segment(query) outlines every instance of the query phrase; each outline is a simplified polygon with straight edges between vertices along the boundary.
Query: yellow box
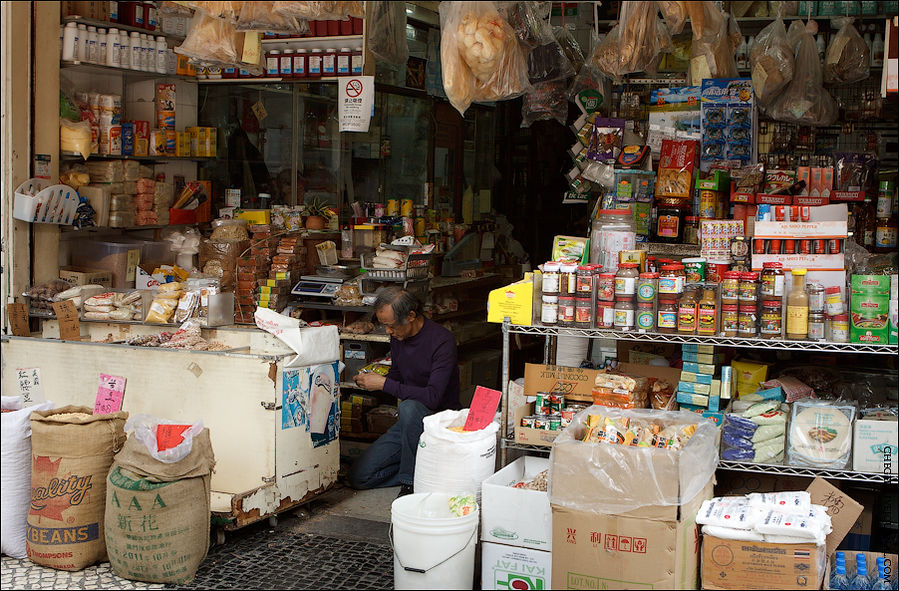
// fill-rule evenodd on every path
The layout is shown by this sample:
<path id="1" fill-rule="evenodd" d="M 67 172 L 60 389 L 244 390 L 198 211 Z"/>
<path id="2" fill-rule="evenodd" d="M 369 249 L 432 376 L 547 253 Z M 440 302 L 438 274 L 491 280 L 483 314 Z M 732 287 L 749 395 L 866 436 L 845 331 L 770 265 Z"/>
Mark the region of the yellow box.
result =
<path id="1" fill-rule="evenodd" d="M 149 152 L 149 141 L 147 138 L 135 137 L 134 142 L 133 155 L 137 157 L 144 157 L 148 156 Z"/>
<path id="2" fill-rule="evenodd" d="M 189 132 L 183 131 L 181 132 L 177 132 L 176 150 L 175 155 L 179 157 L 189 157 L 191 154 L 190 147 L 191 149 L 191 136 Z"/>
<path id="3" fill-rule="evenodd" d="M 488 322 L 503 323 L 505 318 L 509 317 L 512 324 L 527 326 L 532 325 L 534 294 L 533 274 L 529 274 L 523 280 L 491 291 L 488 297 Z"/>
<path id="4" fill-rule="evenodd" d="M 180 54 L 176 54 L 177 59 L 176 72 L 177 75 L 194 76 L 196 75 L 196 71 L 194 67 L 189 64 L 188 57 Z"/>
<path id="5" fill-rule="evenodd" d="M 208 156 L 211 157 L 217 157 L 217 128 L 213 127 L 208 128 L 209 139 Z"/>
<path id="6" fill-rule="evenodd" d="M 271 211 L 268 209 L 246 209 L 235 211 L 235 217 L 238 219 L 244 219 L 248 220 L 249 224 L 254 224 L 265 225 L 270 224 L 271 218 Z"/>

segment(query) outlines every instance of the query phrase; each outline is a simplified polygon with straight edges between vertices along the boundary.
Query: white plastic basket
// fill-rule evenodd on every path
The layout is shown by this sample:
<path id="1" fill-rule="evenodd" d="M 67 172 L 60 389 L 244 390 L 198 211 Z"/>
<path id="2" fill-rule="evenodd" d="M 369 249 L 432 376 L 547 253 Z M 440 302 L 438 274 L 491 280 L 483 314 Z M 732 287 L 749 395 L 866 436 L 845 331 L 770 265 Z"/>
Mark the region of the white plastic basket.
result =
<path id="1" fill-rule="evenodd" d="M 79 202 L 79 196 L 76 190 L 64 184 L 51 185 L 46 179 L 31 178 L 20 185 L 15 191 L 13 217 L 17 219 L 33 223 L 70 224 L 74 221 Z"/>

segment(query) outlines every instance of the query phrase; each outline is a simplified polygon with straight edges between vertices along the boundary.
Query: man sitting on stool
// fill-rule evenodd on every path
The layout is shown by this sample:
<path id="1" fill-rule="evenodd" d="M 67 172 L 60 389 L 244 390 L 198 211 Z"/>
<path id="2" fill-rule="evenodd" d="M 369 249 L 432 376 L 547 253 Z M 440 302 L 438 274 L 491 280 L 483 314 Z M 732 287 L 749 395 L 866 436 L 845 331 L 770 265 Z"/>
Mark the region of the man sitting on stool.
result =
<path id="1" fill-rule="evenodd" d="M 400 399 L 398 410 L 398 422 L 369 447 L 352 466 L 349 475 L 349 483 L 356 489 L 380 488 L 401 485 L 399 496 L 412 492 L 416 454 L 425 416 L 447 409 L 459 410 L 459 376 L 457 362 L 457 349 L 453 335 L 447 330 L 424 316 L 422 302 L 414 295 L 398 287 L 383 287 L 376 292 L 375 312 L 379 321 L 390 335 L 391 367 L 386 376 L 365 373 L 354 376 L 355 384 L 368 391 L 381 390 Z"/>

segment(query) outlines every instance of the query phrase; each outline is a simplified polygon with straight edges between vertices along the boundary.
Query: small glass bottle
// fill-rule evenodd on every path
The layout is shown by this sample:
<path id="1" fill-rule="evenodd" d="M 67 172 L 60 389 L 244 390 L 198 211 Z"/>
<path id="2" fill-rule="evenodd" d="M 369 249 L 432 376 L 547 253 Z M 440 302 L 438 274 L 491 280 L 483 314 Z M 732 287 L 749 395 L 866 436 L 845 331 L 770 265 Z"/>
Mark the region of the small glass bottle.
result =
<path id="1" fill-rule="evenodd" d="M 550 261 L 544 264 L 542 284 L 542 293 L 545 295 L 553 295 L 558 296 L 560 293 L 560 267 L 559 263 Z"/>
<path id="2" fill-rule="evenodd" d="M 822 312 L 810 312 L 808 318 L 808 339 L 814 341 L 823 341 L 825 338 L 825 314 Z"/>
<path id="3" fill-rule="evenodd" d="M 541 324 L 553 326 L 557 324 L 558 320 L 559 297 L 555 295 L 548 295 L 544 294 L 542 297 L 541 318 Z"/>
<path id="4" fill-rule="evenodd" d="M 721 299 L 722 305 L 737 305 L 739 301 L 739 289 L 741 273 L 737 271 L 726 271 L 720 284 L 721 294 Z"/>
<path id="5" fill-rule="evenodd" d="M 824 287 L 820 282 L 814 281 L 809 281 L 806 287 L 808 298 L 809 313 L 824 313 L 826 309 L 826 291 Z"/>
<path id="6" fill-rule="evenodd" d="M 652 332 L 655 327 L 655 312 L 653 303 L 640 301 L 637 305 L 637 311 L 635 323 L 636 327 L 639 332 Z"/>
<path id="7" fill-rule="evenodd" d="M 634 328 L 635 318 L 635 307 L 633 298 L 624 297 L 615 299 L 615 307 L 614 326 L 616 330 L 625 331 L 629 331 Z"/>
<path id="8" fill-rule="evenodd" d="M 615 281 L 615 294 L 616 298 L 626 297 L 633 298 L 636 294 L 636 288 L 637 280 L 640 274 L 638 270 L 638 263 L 621 263 L 616 274 Z"/>
<path id="9" fill-rule="evenodd" d="M 581 265 L 577 267 L 577 271 L 576 290 L 579 297 L 589 296 L 592 298 L 593 293 L 594 269 L 594 265 Z"/>
<path id="10" fill-rule="evenodd" d="M 739 313 L 738 336 L 746 338 L 753 338 L 757 336 L 758 332 L 758 318 L 755 305 L 739 305 Z"/>
<path id="11" fill-rule="evenodd" d="M 654 303 L 657 295 L 657 284 L 659 276 L 658 273 L 647 272 L 639 274 L 636 290 L 637 299 L 639 303 Z"/>
<path id="12" fill-rule="evenodd" d="M 678 306 L 678 334 L 695 334 L 697 321 L 697 305 L 698 303 L 695 290 L 685 291 L 680 300 Z"/>
<path id="13" fill-rule="evenodd" d="M 560 266 L 560 297 L 576 297 L 577 293 L 577 265 L 573 263 L 562 263 Z"/>
<path id="14" fill-rule="evenodd" d="M 598 301 L 613 302 L 615 298 L 615 273 L 599 273 L 597 280 L 596 297 Z"/>
<path id="15" fill-rule="evenodd" d="M 782 304 L 780 300 L 767 300 L 762 302 L 762 306 L 760 328 L 760 337 L 768 339 L 778 339 L 782 337 Z"/>
<path id="16" fill-rule="evenodd" d="M 738 295 L 738 300 L 740 305 L 751 304 L 755 304 L 758 300 L 758 291 L 759 285 L 758 280 L 759 274 L 756 272 L 741 272 Z"/>
<path id="17" fill-rule="evenodd" d="M 593 317 L 593 301 L 592 297 L 579 297 L 575 298 L 575 325 L 580 328 L 592 328 L 594 320 Z"/>
<path id="18" fill-rule="evenodd" d="M 702 296 L 698 303 L 697 310 L 697 334 L 711 336 L 717 334 L 717 318 L 718 314 L 716 297 L 713 289 L 709 288 L 704 288 Z"/>
<path id="19" fill-rule="evenodd" d="M 767 262 L 763 264 L 763 269 L 761 277 L 760 294 L 762 301 L 776 300 L 781 301 L 783 297 L 784 287 L 784 275 L 782 269 L 782 263 L 778 262 Z"/>
<path id="20" fill-rule="evenodd" d="M 573 327 L 574 325 L 576 312 L 575 303 L 575 298 L 560 296 L 559 298 L 558 315 L 558 323 L 563 326 Z"/>

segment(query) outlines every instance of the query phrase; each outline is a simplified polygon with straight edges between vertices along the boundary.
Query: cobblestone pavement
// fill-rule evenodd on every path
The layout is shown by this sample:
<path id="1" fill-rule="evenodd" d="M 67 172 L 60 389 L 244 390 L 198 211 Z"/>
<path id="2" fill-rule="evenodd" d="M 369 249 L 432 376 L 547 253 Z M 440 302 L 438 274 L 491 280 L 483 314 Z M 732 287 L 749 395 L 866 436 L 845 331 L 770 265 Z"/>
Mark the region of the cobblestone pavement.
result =
<path id="1" fill-rule="evenodd" d="M 15 559 L 3 555 L 0 570 L 0 587 L 5 590 L 10 589 L 137 589 L 141 590 L 154 589 L 162 589 L 164 585 L 142 583 L 119 578 L 112 573 L 109 563 L 104 563 L 75 572 L 61 571 L 36 565 L 27 559 Z"/>

